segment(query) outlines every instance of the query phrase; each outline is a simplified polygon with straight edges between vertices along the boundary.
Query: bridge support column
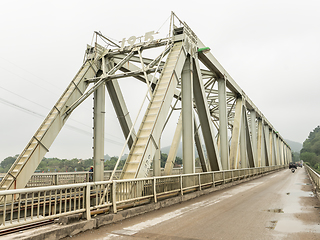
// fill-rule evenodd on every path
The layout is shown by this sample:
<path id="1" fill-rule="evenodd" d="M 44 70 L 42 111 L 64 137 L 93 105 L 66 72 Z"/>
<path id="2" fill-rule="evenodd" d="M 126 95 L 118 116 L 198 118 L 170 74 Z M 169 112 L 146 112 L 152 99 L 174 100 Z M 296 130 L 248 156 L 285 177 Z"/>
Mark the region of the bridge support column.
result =
<path id="1" fill-rule="evenodd" d="M 281 160 L 280 165 L 283 165 L 283 156 L 284 158 L 283 153 L 283 143 L 282 139 L 279 138 L 280 148 L 280 152 Z"/>
<path id="2" fill-rule="evenodd" d="M 105 120 L 105 86 L 103 83 L 94 93 L 94 132 L 93 136 L 94 140 L 93 152 L 94 170 L 94 181 L 103 181 L 104 167 L 104 142 Z"/>
<path id="3" fill-rule="evenodd" d="M 286 145 L 286 159 L 285 164 L 289 164 L 290 160 L 289 162 L 291 154 L 291 150 L 290 150 L 288 145 Z"/>
<path id="4" fill-rule="evenodd" d="M 183 156 L 183 174 L 190 173 L 195 173 L 195 165 L 194 142 L 194 126 L 193 103 L 193 82 L 192 63 L 190 55 L 186 60 L 184 67 L 182 71 L 181 87 L 182 101 L 182 134 Z"/>
<path id="5" fill-rule="evenodd" d="M 242 121 L 241 125 L 240 142 L 240 163 L 241 161 L 240 167 L 242 168 L 246 168 L 248 167 L 247 160 L 246 143 L 246 138 L 245 121 L 245 108 L 242 104 L 242 116 L 241 121 Z"/>
<path id="6" fill-rule="evenodd" d="M 279 157 L 277 147 L 277 138 L 275 133 L 273 132 L 272 131 L 273 145 L 274 155 L 273 153 L 274 158 L 273 165 L 278 165 Z"/>
<path id="7" fill-rule="evenodd" d="M 223 170 L 228 170 L 230 169 L 229 156 L 229 151 L 228 136 L 227 132 L 228 124 L 227 112 L 226 93 L 226 83 L 225 79 L 218 79 L 218 89 L 219 109 L 219 125 L 220 145 L 220 152 L 221 162 Z"/>
<path id="8" fill-rule="evenodd" d="M 272 161 L 271 153 L 270 140 L 270 136 L 269 127 L 268 125 L 264 125 L 264 133 L 265 149 L 265 166 L 271 166 L 272 164 L 271 159 Z"/>
<path id="9" fill-rule="evenodd" d="M 287 163 L 286 162 L 287 156 L 286 157 L 287 153 L 287 147 L 285 143 L 283 141 L 283 164 L 282 162 L 283 165 Z"/>
<path id="10" fill-rule="evenodd" d="M 260 117 L 258 120 L 258 128 L 257 145 L 257 163 L 258 163 L 257 167 L 259 167 L 264 166 L 262 162 L 263 150 L 262 138 L 263 136 L 262 124 L 262 120 Z"/>
<path id="11" fill-rule="evenodd" d="M 281 138 L 279 137 L 278 136 L 279 146 L 279 152 L 280 158 L 279 165 L 282 165 L 283 163 L 283 143 Z"/>
<path id="12" fill-rule="evenodd" d="M 160 140 L 159 138 L 158 149 L 156 151 L 153 161 L 153 176 L 161 176 L 161 153 L 160 148 L 161 150 L 160 145 Z"/>
<path id="13" fill-rule="evenodd" d="M 278 134 L 274 135 L 276 136 L 276 140 L 277 146 L 276 144 L 277 148 L 277 152 L 278 158 L 277 165 L 280 165 L 281 163 L 281 159 L 280 144 L 280 140 Z"/>
<path id="14" fill-rule="evenodd" d="M 242 124 L 242 98 L 238 98 L 236 101 L 235 111 L 235 115 L 233 125 L 232 135 L 230 151 L 230 168 L 233 169 L 237 169 L 238 167 L 239 159 L 238 155 L 239 151 L 239 147 L 241 131 L 242 127 L 241 122 Z"/>
<path id="15" fill-rule="evenodd" d="M 255 162 L 255 167 L 259 166 L 258 165 L 257 154 L 257 133 L 256 118 L 256 112 L 255 110 L 251 110 L 250 112 L 251 124 L 250 122 L 251 129 L 251 133 L 252 145 L 253 155 Z"/>
<path id="16" fill-rule="evenodd" d="M 252 137 L 250 135 L 249 129 L 250 127 L 248 123 L 247 111 L 245 107 L 244 108 L 244 118 L 245 124 L 246 142 L 247 155 L 248 163 L 248 167 L 253 168 L 255 167 L 255 158 L 253 152 Z"/>

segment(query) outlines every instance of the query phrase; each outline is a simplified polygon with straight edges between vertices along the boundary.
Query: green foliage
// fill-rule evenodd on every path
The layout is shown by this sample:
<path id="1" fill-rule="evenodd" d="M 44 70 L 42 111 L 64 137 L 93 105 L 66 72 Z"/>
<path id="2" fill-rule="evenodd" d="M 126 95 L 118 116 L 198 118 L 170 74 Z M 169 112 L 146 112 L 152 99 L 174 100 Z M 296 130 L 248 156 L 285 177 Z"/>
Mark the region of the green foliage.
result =
<path id="1" fill-rule="evenodd" d="M 165 153 L 161 153 L 161 168 L 164 168 L 167 160 L 168 155 Z"/>
<path id="2" fill-rule="evenodd" d="M 91 165 L 93 167 L 93 159 L 88 159 L 84 160 L 75 158 L 70 160 L 65 159 L 53 158 L 43 158 L 36 170 L 36 172 L 66 172 L 85 171 L 89 171 Z M 19 155 L 12 157 L 8 157 L 0 163 L 0 173 L 6 173 Z M 113 170 L 119 157 L 114 156 L 104 162 L 104 170 Z M 164 168 L 167 160 L 168 155 L 164 153 L 161 153 L 161 168 Z M 119 163 L 117 170 L 122 170 L 126 160 L 122 159 Z M 182 159 L 180 157 L 176 157 L 175 163 L 179 165 L 183 164 L 182 163 Z M 196 166 L 200 165 L 198 158 L 196 161 Z"/>
<path id="3" fill-rule="evenodd" d="M 110 158 L 110 160 L 105 161 L 104 168 L 104 170 L 113 170 L 115 166 L 118 159 L 118 157 L 114 156 Z M 120 160 L 119 164 L 117 168 L 117 170 L 121 170 L 123 167 L 125 163 L 125 160 Z"/>
<path id="4" fill-rule="evenodd" d="M 304 161 L 304 162 L 308 162 L 311 167 L 319 171 L 320 171 L 320 126 L 317 126 L 309 135 L 307 139 L 303 142 L 303 147 L 300 152 L 300 159 Z"/>
<path id="5" fill-rule="evenodd" d="M 182 158 L 178 157 L 176 157 L 175 163 L 179 165 L 183 164 L 182 163 Z"/>
<path id="6" fill-rule="evenodd" d="M 165 153 L 161 153 L 161 168 L 164 168 L 168 157 L 169 156 Z M 181 165 L 182 163 L 182 158 L 178 157 L 177 156 L 174 163 L 178 165 Z"/>
<path id="7" fill-rule="evenodd" d="M 295 162 L 299 162 L 300 160 L 300 153 L 296 152 L 292 152 L 292 161 Z"/>
<path id="8" fill-rule="evenodd" d="M 93 159 L 86 159 L 84 160 L 75 158 L 70 160 L 65 159 L 53 158 L 43 158 L 37 168 L 35 172 L 66 172 L 85 171 L 89 171 L 90 167 L 93 166 Z M 0 163 L 0 173 L 6 173 L 19 155 L 14 156 L 16 157 L 8 157 Z M 106 160 L 104 164 L 104 170 L 113 170 L 119 157 L 114 156 L 110 160 Z M 125 163 L 125 158 L 124 160 L 120 160 L 120 162 L 117 169 L 120 170 L 122 169 Z"/>
<path id="9" fill-rule="evenodd" d="M 92 159 L 89 159 L 83 160 L 75 158 L 70 160 L 65 159 L 51 158 L 43 158 L 38 167 L 36 171 L 39 172 L 67 172 L 84 171 L 88 171 L 91 165 L 92 167 L 93 163 Z"/>
<path id="10" fill-rule="evenodd" d="M 15 155 L 14 157 L 11 156 L 4 159 L 0 164 L 0 173 L 5 173 L 9 170 L 11 166 L 14 162 L 18 156 L 19 155 Z"/>

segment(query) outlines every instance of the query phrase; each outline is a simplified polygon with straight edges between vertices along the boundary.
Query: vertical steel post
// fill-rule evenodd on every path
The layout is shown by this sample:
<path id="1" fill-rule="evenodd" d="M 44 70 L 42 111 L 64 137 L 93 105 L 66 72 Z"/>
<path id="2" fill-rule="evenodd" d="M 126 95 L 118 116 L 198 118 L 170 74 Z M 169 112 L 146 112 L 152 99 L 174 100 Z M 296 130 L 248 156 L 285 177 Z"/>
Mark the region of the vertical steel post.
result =
<path id="1" fill-rule="evenodd" d="M 276 146 L 276 144 L 273 131 L 270 133 L 270 138 L 272 138 L 272 161 L 273 159 L 272 163 L 274 164 L 270 164 L 270 166 L 275 165 L 276 165 L 277 161 Z"/>
<path id="2" fill-rule="evenodd" d="M 282 139 L 281 141 L 280 137 L 278 137 L 279 147 L 279 154 L 280 158 L 279 165 L 282 165 L 283 158 L 282 151 Z"/>
<path id="3" fill-rule="evenodd" d="M 255 110 L 251 110 L 250 112 L 251 122 L 250 127 L 251 125 L 251 134 L 252 144 L 253 154 L 255 161 L 255 167 L 258 167 L 257 152 L 257 134 L 256 119 L 256 112 Z"/>
<path id="4" fill-rule="evenodd" d="M 228 136 L 227 132 L 228 124 L 227 112 L 226 91 L 226 83 L 225 79 L 218 79 L 218 89 L 219 109 L 219 125 L 220 145 L 220 150 L 221 162 L 223 170 L 229 170 L 230 168 L 229 157 Z"/>
<path id="5" fill-rule="evenodd" d="M 94 93 L 94 132 L 93 136 L 94 140 L 93 151 L 94 170 L 93 179 L 95 181 L 104 181 L 104 143 L 105 133 L 104 135 L 105 127 L 105 83 L 102 83 L 99 88 L 96 89 Z M 107 70 L 109 70 L 109 66 L 104 56 L 101 60 L 102 62 L 102 68 L 103 74 L 106 74 Z"/>
<path id="6" fill-rule="evenodd" d="M 288 164 L 288 158 L 289 150 L 287 145 L 285 145 L 285 149 L 286 153 L 285 156 L 285 160 L 284 165 Z"/>
<path id="7" fill-rule="evenodd" d="M 182 101 L 182 135 L 183 157 L 183 174 L 190 173 L 195 173 L 195 165 L 194 142 L 194 126 L 193 103 L 193 87 L 192 66 L 192 62 L 189 55 L 186 60 L 184 67 L 182 71 L 181 87 Z"/>
<path id="8" fill-rule="evenodd" d="M 270 126 L 266 125 L 264 127 L 265 146 L 266 153 L 265 156 L 266 156 L 265 158 L 265 162 L 266 166 L 270 166 L 272 165 L 272 161 L 270 145 L 270 134 L 269 127 Z"/>
<path id="9" fill-rule="evenodd" d="M 285 164 L 284 163 L 284 143 L 282 139 L 281 140 L 281 165 Z"/>
<path id="10" fill-rule="evenodd" d="M 244 117 L 245 122 L 246 142 L 247 153 L 248 161 L 248 167 L 252 168 L 255 167 L 255 161 L 253 151 L 252 143 L 249 129 L 250 127 L 248 123 L 248 119 L 246 111 L 246 108 L 244 112 L 245 118 Z"/>
<path id="11" fill-rule="evenodd" d="M 245 127 L 246 129 L 245 119 L 245 115 L 244 113 L 245 109 L 245 108 L 242 104 L 242 116 L 241 120 L 242 122 L 241 126 L 240 139 L 240 159 L 241 163 L 240 167 L 243 168 L 247 168 L 247 161 L 246 144 L 246 132 Z"/>
<path id="12" fill-rule="evenodd" d="M 161 150 L 160 145 L 160 140 L 159 138 L 158 149 L 156 149 L 156 151 L 153 161 L 153 176 L 160 176 L 161 174 L 161 153 L 160 148 Z"/>
<path id="13" fill-rule="evenodd" d="M 280 140 L 278 135 L 276 134 L 277 152 L 278 160 L 278 164 L 276 165 L 281 165 L 281 160 L 280 145 Z"/>
<path id="14" fill-rule="evenodd" d="M 258 129 L 257 146 L 257 160 L 258 164 L 257 167 L 259 167 L 263 166 L 262 163 L 262 149 L 263 151 L 262 146 L 263 148 L 262 142 L 263 138 L 262 140 L 263 134 L 262 123 L 262 119 L 258 119 Z"/>
<path id="15" fill-rule="evenodd" d="M 239 98 L 236 100 L 235 113 L 233 125 L 232 135 L 230 151 L 230 168 L 233 169 L 237 169 L 239 160 L 238 154 L 239 156 L 239 150 L 240 138 L 242 126 L 241 127 L 242 119 L 242 98 Z"/>
<path id="16" fill-rule="evenodd" d="M 103 181 L 104 165 L 104 142 L 105 120 L 105 84 L 103 83 L 94 93 L 94 142 L 93 150 L 94 172 L 94 181 Z"/>

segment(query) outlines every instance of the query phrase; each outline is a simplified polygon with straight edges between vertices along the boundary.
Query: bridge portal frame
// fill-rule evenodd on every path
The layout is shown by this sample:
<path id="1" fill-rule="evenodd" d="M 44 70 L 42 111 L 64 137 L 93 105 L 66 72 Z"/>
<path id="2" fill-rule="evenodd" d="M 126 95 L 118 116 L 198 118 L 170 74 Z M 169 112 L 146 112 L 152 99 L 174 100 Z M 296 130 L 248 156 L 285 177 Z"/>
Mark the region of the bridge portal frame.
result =
<path id="1" fill-rule="evenodd" d="M 286 164 L 291 161 L 291 154 L 283 154 L 291 149 L 282 137 L 216 59 L 208 49 L 186 23 L 182 21 L 172 12 L 168 38 L 155 40 L 150 32 L 146 34 L 144 42 L 121 47 L 113 43 L 113 48 L 104 48 L 96 42 L 94 46 L 87 46 L 86 60 L 76 76 L 51 111 L 27 146 L 19 156 L 0 184 L 0 190 L 23 188 L 47 151 L 73 110 L 94 92 L 96 96 L 95 111 L 94 157 L 96 169 L 102 168 L 98 162 L 102 160 L 103 150 L 101 144 L 104 135 L 97 132 L 103 131 L 104 101 L 104 86 L 106 85 L 117 114 L 127 117 L 118 119 L 130 150 L 122 175 L 123 179 L 146 176 L 157 151 L 160 147 L 160 138 L 168 120 L 171 103 L 174 98 L 181 100 L 180 96 L 189 91 L 186 99 L 182 101 L 182 124 L 188 126 L 182 131 L 188 131 L 188 135 L 184 134 L 183 143 L 184 158 L 189 155 L 191 160 L 186 162 L 186 172 L 193 172 L 194 156 L 193 151 L 194 139 L 200 136 L 204 142 L 207 160 L 210 164 L 210 169 L 218 171 L 223 169 L 236 168 L 257 167 L 257 163 L 263 166 Z M 120 90 L 117 85 L 117 80 L 126 77 L 133 77 L 147 84 L 146 98 L 149 98 L 149 107 L 136 135 L 134 128 L 136 121 L 132 123 Z M 142 52 L 150 49 L 164 47 L 161 54 L 151 59 L 142 56 Z M 196 117 L 200 123 L 201 132 L 196 130 L 199 135 L 195 133 L 192 107 L 195 111 Z M 168 173 L 172 165 L 172 161 L 175 157 L 176 149 L 173 148 L 168 167 Z M 192 76 L 186 89 L 181 85 L 188 75 Z M 186 61 L 190 61 L 189 73 L 182 73 Z M 95 171 L 95 181 L 101 180 L 101 171 Z M 202 153 L 200 141 L 196 140 L 198 150 Z M 206 160 L 204 155 L 201 160 L 204 167 Z M 94 83 L 92 87 L 86 91 L 90 83 Z M 176 142 L 181 130 L 177 130 Z M 194 101 L 189 104 L 193 93 Z M 228 141 L 229 133 L 234 135 Z"/>

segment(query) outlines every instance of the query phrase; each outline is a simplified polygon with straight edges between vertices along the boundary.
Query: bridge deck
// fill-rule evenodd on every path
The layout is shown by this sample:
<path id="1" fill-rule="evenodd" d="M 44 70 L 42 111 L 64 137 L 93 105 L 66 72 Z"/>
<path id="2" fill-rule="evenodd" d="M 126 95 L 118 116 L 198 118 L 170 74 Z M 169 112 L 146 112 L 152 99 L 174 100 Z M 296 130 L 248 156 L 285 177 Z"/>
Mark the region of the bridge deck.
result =
<path id="1" fill-rule="evenodd" d="M 287 169 L 255 180 L 226 189 L 176 205 L 126 220 L 119 223 L 88 231 L 71 238 L 73 239 L 186 239 L 308 239 L 320 239 L 320 218 L 319 211 L 320 203 L 312 193 L 312 186 L 304 168 L 300 168 L 293 174 Z"/>

